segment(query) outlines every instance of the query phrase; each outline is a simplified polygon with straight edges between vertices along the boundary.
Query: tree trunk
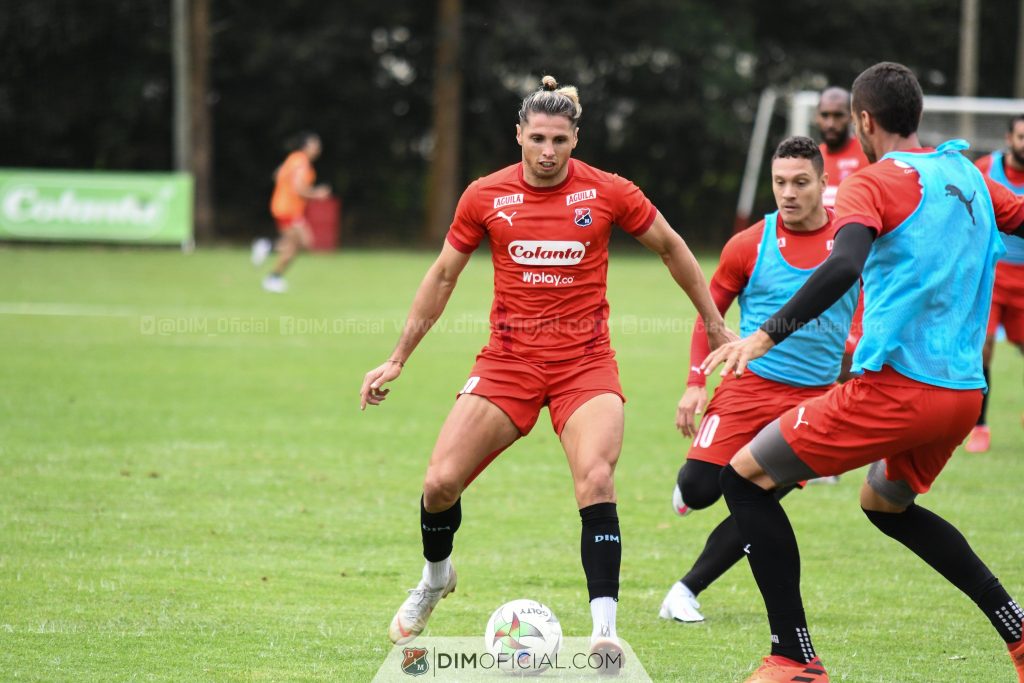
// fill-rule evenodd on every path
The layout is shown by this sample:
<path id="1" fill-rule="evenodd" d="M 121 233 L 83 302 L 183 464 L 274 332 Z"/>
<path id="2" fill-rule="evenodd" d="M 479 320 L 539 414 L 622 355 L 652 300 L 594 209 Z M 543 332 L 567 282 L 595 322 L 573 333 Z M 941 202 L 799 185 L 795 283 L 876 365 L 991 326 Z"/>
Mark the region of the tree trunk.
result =
<path id="1" fill-rule="evenodd" d="M 439 244 L 450 224 L 458 196 L 459 164 L 461 141 L 461 94 L 462 76 L 459 60 L 462 9 L 461 0 L 438 0 L 438 42 L 436 51 L 435 78 L 433 93 L 433 146 L 428 182 L 427 212 L 424 236 L 429 243 Z"/>
<path id="2" fill-rule="evenodd" d="M 190 0 L 190 77 L 191 167 L 195 183 L 194 222 L 197 242 L 208 243 L 215 237 L 214 212 L 212 193 L 212 121 L 209 104 L 210 22 L 210 0 Z"/>

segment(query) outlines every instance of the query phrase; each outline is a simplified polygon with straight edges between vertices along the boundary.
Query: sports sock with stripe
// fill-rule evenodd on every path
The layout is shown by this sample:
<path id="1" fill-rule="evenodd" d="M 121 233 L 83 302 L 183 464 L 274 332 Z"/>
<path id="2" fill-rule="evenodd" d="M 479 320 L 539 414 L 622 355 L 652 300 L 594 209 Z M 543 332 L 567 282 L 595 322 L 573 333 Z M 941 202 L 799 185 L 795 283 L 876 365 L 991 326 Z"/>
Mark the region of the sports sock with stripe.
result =
<path id="1" fill-rule="evenodd" d="M 864 510 L 868 519 L 884 533 L 907 547 L 975 602 L 1007 643 L 1019 641 L 1022 637 L 1021 624 L 1024 613 L 984 563 L 973 550 L 962 533 L 951 524 L 936 514 L 913 503 L 902 513 L 889 513 Z"/>
<path id="2" fill-rule="evenodd" d="M 788 518 L 774 492 L 765 490 L 742 477 L 730 466 L 726 466 L 721 473 L 720 481 L 727 504 L 739 530 L 753 574 L 765 602 L 772 638 L 771 653 L 802 663 L 810 662 L 816 656 L 807 627 L 800 589 L 800 557 L 795 535 Z"/>

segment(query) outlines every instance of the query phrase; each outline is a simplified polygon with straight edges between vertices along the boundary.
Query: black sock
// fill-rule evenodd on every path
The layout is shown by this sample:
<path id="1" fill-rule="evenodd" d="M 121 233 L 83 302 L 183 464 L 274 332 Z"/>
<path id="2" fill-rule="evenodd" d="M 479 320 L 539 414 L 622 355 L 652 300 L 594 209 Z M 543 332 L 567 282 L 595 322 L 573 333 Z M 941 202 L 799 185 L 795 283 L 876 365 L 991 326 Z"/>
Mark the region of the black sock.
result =
<path id="1" fill-rule="evenodd" d="M 703 550 L 691 569 L 681 580 L 694 595 L 698 595 L 713 582 L 744 557 L 743 546 L 739 530 L 730 515 L 722 521 L 709 535 Z M 797 487 L 790 486 L 776 491 L 775 498 L 780 499 Z"/>
<path id="2" fill-rule="evenodd" d="M 616 504 L 611 502 L 594 504 L 579 510 L 582 524 L 581 541 L 581 558 L 587 582 L 590 601 L 600 597 L 611 597 L 618 601 L 619 577 L 621 558 L 621 548 L 620 531 Z"/>
<path id="3" fill-rule="evenodd" d="M 973 550 L 965 538 L 953 525 L 927 509 L 913 504 L 901 513 L 889 513 L 864 510 L 868 519 L 885 534 L 903 544 L 974 601 L 1007 643 L 1021 640 L 1021 623 L 1024 613 L 1007 593 L 998 580 Z"/>
<path id="4" fill-rule="evenodd" d="M 720 480 L 722 491 L 739 531 L 750 566 L 765 603 L 772 637 L 771 653 L 804 663 L 809 662 L 815 655 L 807 627 L 800 591 L 800 559 L 796 538 L 788 518 L 775 495 L 740 476 L 730 465 L 723 469 Z"/>
<path id="5" fill-rule="evenodd" d="M 991 390 L 990 370 L 988 365 L 983 365 L 983 371 L 984 377 L 988 388 L 983 395 L 981 410 L 977 423 L 977 425 L 982 426 L 986 425 L 986 421 L 988 401 Z"/>
<path id="6" fill-rule="evenodd" d="M 426 511 L 421 495 L 421 532 L 423 547 L 423 554 L 426 560 L 433 562 L 441 561 L 450 556 L 452 552 L 454 535 L 461 523 L 461 497 L 456 501 L 453 506 L 441 512 L 433 513 Z"/>

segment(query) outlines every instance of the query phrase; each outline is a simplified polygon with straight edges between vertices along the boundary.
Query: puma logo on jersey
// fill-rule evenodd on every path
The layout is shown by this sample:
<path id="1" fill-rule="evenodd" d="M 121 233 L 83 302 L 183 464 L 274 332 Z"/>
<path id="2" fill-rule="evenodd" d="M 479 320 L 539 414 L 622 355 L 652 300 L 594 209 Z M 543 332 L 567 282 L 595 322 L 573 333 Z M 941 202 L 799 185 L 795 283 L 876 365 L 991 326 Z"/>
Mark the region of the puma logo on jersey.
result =
<path id="1" fill-rule="evenodd" d="M 498 211 L 496 215 L 508 221 L 511 228 L 513 222 L 513 218 L 517 213 L 517 211 L 513 211 L 511 215 L 506 214 L 504 211 Z"/>
<path id="2" fill-rule="evenodd" d="M 798 409 L 797 420 L 793 428 L 795 431 L 802 423 L 809 426 L 809 422 L 803 420 L 803 418 L 806 408 L 802 406 Z"/>
<path id="3" fill-rule="evenodd" d="M 976 196 L 976 191 L 969 200 L 964 195 L 962 191 L 957 186 L 950 184 L 945 185 L 946 196 L 955 197 L 962 203 L 963 203 L 971 218 L 972 224 L 977 225 L 974 217 L 972 204 Z"/>

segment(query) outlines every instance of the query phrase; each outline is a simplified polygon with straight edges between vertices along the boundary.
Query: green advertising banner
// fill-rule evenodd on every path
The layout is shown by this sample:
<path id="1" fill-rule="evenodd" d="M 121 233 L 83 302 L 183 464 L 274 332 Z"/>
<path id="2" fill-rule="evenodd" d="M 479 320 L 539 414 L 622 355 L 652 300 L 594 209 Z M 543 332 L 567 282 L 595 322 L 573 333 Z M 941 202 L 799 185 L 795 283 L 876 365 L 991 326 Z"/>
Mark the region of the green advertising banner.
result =
<path id="1" fill-rule="evenodd" d="M 192 242 L 192 177 L 185 173 L 120 173 L 0 169 L 0 240 L 66 240 L 185 244 Z"/>

